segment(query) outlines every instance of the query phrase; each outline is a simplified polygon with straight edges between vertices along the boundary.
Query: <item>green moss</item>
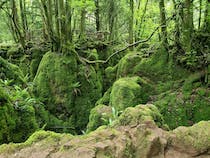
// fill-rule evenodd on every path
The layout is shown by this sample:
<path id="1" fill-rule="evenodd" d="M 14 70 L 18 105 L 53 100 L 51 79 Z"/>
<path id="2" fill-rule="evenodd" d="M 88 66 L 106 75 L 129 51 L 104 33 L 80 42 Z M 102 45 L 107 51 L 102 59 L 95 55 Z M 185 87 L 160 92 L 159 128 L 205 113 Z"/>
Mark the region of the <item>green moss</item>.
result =
<path id="1" fill-rule="evenodd" d="M 34 79 L 34 92 L 35 96 L 39 97 L 41 101 L 45 103 L 46 107 L 46 110 L 53 114 L 57 117 L 59 118 L 63 114 L 68 114 L 72 113 L 73 91 L 74 87 L 72 86 L 76 81 L 76 69 L 77 71 L 76 64 L 76 60 L 73 58 L 69 56 L 61 56 L 57 54 L 49 52 L 44 55 L 44 56 L 39 66 L 39 68 L 36 75 Z"/>
<path id="2" fill-rule="evenodd" d="M 105 76 L 107 76 L 103 79 L 104 85 L 105 83 L 105 88 L 110 87 L 110 85 L 112 85 L 114 81 L 115 81 L 117 76 L 116 75 L 117 70 L 118 66 L 118 64 L 113 67 L 110 66 L 105 69 Z"/>
<path id="3" fill-rule="evenodd" d="M 3 80 L 8 80 L 6 79 L 13 80 L 15 81 L 13 83 L 19 84 L 17 83 L 23 83 L 24 81 L 24 77 L 23 73 L 18 66 L 15 65 L 8 62 L 4 59 L 1 56 L 0 59 L 0 78 Z"/>
<path id="4" fill-rule="evenodd" d="M 140 54 L 141 53 L 132 52 L 130 53 L 129 53 L 123 57 L 120 61 L 118 65 L 117 73 L 116 77 L 117 75 L 117 78 L 129 76 L 131 76 L 135 75 L 134 68 L 135 70 L 136 66 L 139 66 L 137 65 L 141 62 L 142 58 Z"/>
<path id="5" fill-rule="evenodd" d="M 15 143 L 5 144 L 0 146 L 0 153 L 12 153 L 18 150 L 20 150 L 33 144 L 41 141 L 44 141 L 49 144 L 52 143 L 53 143 L 60 140 L 65 137 L 71 138 L 73 136 L 69 135 L 60 134 L 50 131 L 39 130 L 39 131 L 34 132 L 25 142 L 21 143 L 17 143 L 13 144 Z"/>
<path id="6" fill-rule="evenodd" d="M 210 122 L 208 121 L 202 121 L 196 124 L 191 127 L 185 128 L 187 127 L 180 127 L 176 129 L 172 132 L 176 136 L 174 140 L 174 144 L 178 144 L 177 143 L 187 148 L 191 146 L 192 146 L 197 150 L 200 152 L 204 152 L 208 150 L 210 147 Z"/>
<path id="7" fill-rule="evenodd" d="M 14 109 L 11 104 L 12 103 L 7 103 L 0 106 L 0 122 L 1 126 L 0 131 L 0 143 L 7 143 L 13 141 L 13 132 L 15 131 L 16 127 L 16 121 L 17 117 L 15 113 Z"/>
<path id="8" fill-rule="evenodd" d="M 0 87 L 0 105 L 2 105 L 6 103 L 10 102 L 10 98 L 8 94 L 5 92 L 4 88 L 1 87 L 1 84 Z"/>
<path id="9" fill-rule="evenodd" d="M 63 122 L 62 124 L 52 125 L 53 126 L 60 126 L 62 127 L 69 126 L 79 133 L 84 130 L 88 122 L 88 118 L 91 110 L 94 106 L 96 102 L 101 96 L 102 87 L 101 82 L 101 76 L 92 66 L 84 65 L 77 65 L 77 62 L 74 56 L 67 55 L 67 56 L 56 54 L 57 53 L 48 52 L 44 56 L 40 63 L 37 73 L 34 79 L 34 92 L 35 96 L 39 97 L 44 104 L 47 111 L 52 115 L 59 120 Z M 59 121 L 55 121 L 55 123 L 59 123 Z"/>
<path id="10" fill-rule="evenodd" d="M 111 91 L 112 91 L 112 87 L 110 87 L 104 94 L 102 98 L 99 99 L 96 103 L 96 105 L 102 104 L 107 105 L 109 104 Z"/>
<path id="11" fill-rule="evenodd" d="M 106 125 L 109 123 L 109 119 L 112 118 L 112 111 L 111 107 L 104 105 L 101 104 L 95 107 L 91 110 L 89 118 L 89 122 L 87 126 L 87 132 L 93 131 L 94 130 L 98 128 L 99 126 Z"/>
<path id="12" fill-rule="evenodd" d="M 38 126 L 35 115 L 35 111 L 33 105 L 32 99 L 26 90 L 22 90 L 19 88 L 15 88 L 11 86 L 7 86 L 1 87 L 0 85 L 0 105 L 1 103 L 0 110 L 1 125 L 0 132 L 0 143 L 19 142 L 25 141 L 38 127 Z"/>
<path id="13" fill-rule="evenodd" d="M 158 109 L 154 105 L 150 104 L 145 104 L 147 105 L 139 105 L 135 107 L 130 107 L 126 109 L 125 110 L 119 117 L 117 121 L 115 122 L 115 126 L 119 126 L 120 125 L 124 126 L 129 125 L 134 126 L 132 125 L 137 125 L 144 122 L 145 121 L 153 121 L 157 123 L 157 125 L 161 126 L 165 124 L 164 123 L 163 118 Z"/>
<path id="14" fill-rule="evenodd" d="M 78 132 L 80 132 L 85 129 L 88 122 L 88 120 L 90 112 L 91 109 L 94 108 L 95 104 L 96 103 L 98 99 L 102 97 L 102 81 L 100 73 L 96 72 L 96 71 L 93 66 L 88 66 L 80 65 L 78 70 L 79 72 L 77 76 L 79 84 L 80 83 L 81 84 L 80 87 L 79 87 L 74 90 L 75 92 L 75 98 L 74 103 L 75 107 L 74 108 L 74 112 L 75 126 Z"/>
<path id="15" fill-rule="evenodd" d="M 159 109 L 165 120 L 171 129 L 173 129 L 179 126 L 189 126 L 202 120 L 208 120 L 210 119 L 210 115 L 209 96 L 209 91 L 207 87 L 200 86 L 199 88 L 194 87 L 194 84 L 190 83 L 190 87 L 192 88 L 187 89 L 186 82 L 185 82 L 184 86 L 177 89 L 173 91 L 168 91 L 159 95 L 154 103 Z"/>
<path id="16" fill-rule="evenodd" d="M 139 77 L 129 77 L 125 78 L 122 78 L 116 81 L 113 85 L 112 90 L 110 96 L 110 103 L 108 103 L 112 106 L 118 111 L 124 110 L 126 108 L 132 106 L 134 106 L 141 103 L 143 104 L 147 102 L 149 97 L 149 93 L 151 93 L 151 88 L 149 84 L 144 80 Z"/>

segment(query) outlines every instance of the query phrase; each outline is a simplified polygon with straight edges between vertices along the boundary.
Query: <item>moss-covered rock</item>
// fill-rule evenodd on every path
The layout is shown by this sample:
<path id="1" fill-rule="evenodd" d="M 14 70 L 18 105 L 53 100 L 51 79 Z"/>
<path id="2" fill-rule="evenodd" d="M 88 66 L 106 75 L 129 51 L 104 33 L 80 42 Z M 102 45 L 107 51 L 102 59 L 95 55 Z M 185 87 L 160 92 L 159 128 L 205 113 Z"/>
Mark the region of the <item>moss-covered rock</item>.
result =
<path id="1" fill-rule="evenodd" d="M 10 63 L 6 60 L 1 57 L 0 58 L 0 78 L 3 80 L 14 80 L 13 84 L 14 83 L 18 84 L 22 83 L 20 84 L 24 83 L 24 77 L 23 73 L 18 66 L 15 65 Z"/>
<path id="2" fill-rule="evenodd" d="M 142 123 L 146 121 L 154 121 L 158 126 L 162 126 L 164 125 L 164 121 L 162 116 L 159 111 L 154 105 L 150 104 L 145 104 L 147 105 L 140 105 L 133 107 L 128 107 L 119 117 L 115 123 L 115 126 L 126 126 L 128 125 L 133 126 L 137 126 L 137 125 Z"/>
<path id="3" fill-rule="evenodd" d="M 110 96 L 112 89 L 112 87 L 111 87 L 102 95 L 104 96 L 100 98 L 96 103 L 96 105 L 102 104 L 107 105 L 109 105 L 110 100 Z"/>
<path id="4" fill-rule="evenodd" d="M 207 152 L 210 148 L 210 121 L 202 121 L 198 123 L 191 127 L 179 127 L 171 132 L 174 134 L 171 138 L 172 145 L 176 147 L 181 150 L 185 151 L 187 150 L 192 156 L 196 156 L 203 153 Z"/>
<path id="5" fill-rule="evenodd" d="M 151 89 L 150 85 L 146 81 L 139 77 L 128 77 L 126 78 L 122 78 L 116 81 L 113 85 L 112 90 L 110 96 L 110 102 L 109 104 L 114 107 L 117 111 L 121 111 L 128 107 L 137 105 L 142 103 L 143 104 L 147 102 L 149 98 L 149 93 L 151 93 Z"/>
<path id="6" fill-rule="evenodd" d="M 38 124 L 37 124 L 35 115 L 35 111 L 33 107 L 30 103 L 25 100 L 27 96 L 19 91 L 16 90 L 11 87 L 1 87 L 0 85 L 0 105 L 1 103 L 0 110 L 1 125 L 0 132 L 0 143 L 16 142 L 20 142 L 24 141 L 38 128 Z"/>
<path id="7" fill-rule="evenodd" d="M 101 105 L 98 105 L 91 110 L 89 118 L 89 122 L 87 126 L 87 132 L 93 131 L 99 127 L 99 126 L 106 125 L 109 123 L 109 119 L 113 118 L 112 117 L 112 108 L 109 106 L 104 105 L 100 104 Z"/>
<path id="8" fill-rule="evenodd" d="M 55 53 L 49 52 L 47 53 L 46 53 L 42 59 L 41 63 L 40 63 L 38 71 L 34 79 L 34 94 L 38 97 L 39 97 L 42 102 L 44 102 L 48 111 L 58 117 L 61 117 L 61 115 L 69 115 L 72 113 L 73 95 L 73 91 L 74 89 L 73 84 L 76 83 L 76 74 L 77 66 L 76 61 L 74 58 L 66 56 L 62 56 Z"/>
<path id="9" fill-rule="evenodd" d="M 94 67 L 86 65 L 77 65 L 77 62 L 74 56 L 67 56 L 56 54 L 57 53 L 47 52 L 44 56 L 40 64 L 36 75 L 34 79 L 34 92 L 35 96 L 39 97 L 44 104 L 47 111 L 58 119 L 65 122 L 62 122 L 65 124 L 53 125 L 56 126 L 60 126 L 62 127 L 69 126 L 73 129 L 78 133 L 85 128 L 87 124 L 90 111 L 94 106 L 96 101 L 101 97 L 101 93 L 102 89 L 100 73 L 95 71 Z"/>
<path id="10" fill-rule="evenodd" d="M 135 74 L 135 72 L 134 71 L 136 66 L 138 66 L 138 65 L 141 61 L 142 60 L 141 53 L 139 52 L 135 53 L 137 52 L 131 52 L 126 55 L 119 61 L 118 66 L 117 73 L 116 77 L 118 78 L 130 76 L 134 76 Z"/>
<path id="11" fill-rule="evenodd" d="M 10 99 L 8 95 L 2 87 L 0 87 L 0 125 L 1 123 L 0 132 L 0 143 L 7 143 L 11 141 L 12 141 L 12 136 L 14 130 L 15 132 L 16 124 L 16 118 L 14 109 L 10 101 Z"/>
<path id="12" fill-rule="evenodd" d="M 165 50 L 159 49 L 149 57 L 149 58 L 145 56 L 144 52 L 131 52 L 126 55 L 122 58 L 118 64 L 117 74 L 117 78 L 129 76 L 135 76 L 146 77 L 155 82 L 160 81 L 174 80 L 182 78 L 187 76 L 190 73 L 175 64 L 174 63 L 172 59 L 169 59 L 168 54 Z"/>

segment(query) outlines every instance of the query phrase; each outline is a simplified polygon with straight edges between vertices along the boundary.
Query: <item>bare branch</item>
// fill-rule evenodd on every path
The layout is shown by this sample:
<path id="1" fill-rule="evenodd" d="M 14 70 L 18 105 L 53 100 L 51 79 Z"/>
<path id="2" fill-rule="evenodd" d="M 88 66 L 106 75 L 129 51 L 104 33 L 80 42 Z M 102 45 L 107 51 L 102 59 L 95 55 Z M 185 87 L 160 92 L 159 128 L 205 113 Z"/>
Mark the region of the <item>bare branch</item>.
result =
<path id="1" fill-rule="evenodd" d="M 165 26 L 162 24 L 158 26 L 154 29 L 154 30 L 150 35 L 149 37 L 143 40 L 141 40 L 137 41 L 132 44 L 130 44 L 123 48 L 117 51 L 112 54 L 105 60 L 99 60 L 91 61 L 83 57 L 79 56 L 79 55 L 77 52 L 76 54 L 79 60 L 87 63 L 90 64 L 102 63 L 103 64 L 107 63 L 112 57 L 119 53 L 123 52 L 129 48 L 135 46 L 136 46 L 142 43 L 148 42 L 159 29 L 160 28 Z M 168 21 L 172 20 L 175 16 L 175 14 L 170 17 L 165 20 Z"/>

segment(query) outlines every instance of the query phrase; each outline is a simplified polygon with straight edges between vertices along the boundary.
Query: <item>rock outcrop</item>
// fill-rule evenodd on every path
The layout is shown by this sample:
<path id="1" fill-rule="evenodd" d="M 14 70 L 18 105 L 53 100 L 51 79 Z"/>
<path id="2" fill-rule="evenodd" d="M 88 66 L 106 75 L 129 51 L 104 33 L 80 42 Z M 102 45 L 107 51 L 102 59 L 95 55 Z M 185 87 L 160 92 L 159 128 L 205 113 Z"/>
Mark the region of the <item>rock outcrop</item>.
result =
<path id="1" fill-rule="evenodd" d="M 82 136 L 74 136 L 67 134 L 57 134 L 53 132 L 43 131 L 39 131 L 33 134 L 25 143 L 17 144 L 2 145 L 0 148 L 0 158 L 33 158 L 37 157 L 42 158 L 70 158 L 68 157 L 75 158 L 191 158 L 195 157 L 200 158 L 210 158 L 210 121 L 203 121 L 198 123 L 191 127 L 180 127 L 172 131 L 166 131 L 156 125 L 159 123 L 159 126 L 164 126 L 163 121 L 159 112 L 155 106 L 150 104 L 146 105 L 140 105 L 126 109 L 122 114 L 115 122 L 112 126 L 100 126 L 97 130 Z"/>

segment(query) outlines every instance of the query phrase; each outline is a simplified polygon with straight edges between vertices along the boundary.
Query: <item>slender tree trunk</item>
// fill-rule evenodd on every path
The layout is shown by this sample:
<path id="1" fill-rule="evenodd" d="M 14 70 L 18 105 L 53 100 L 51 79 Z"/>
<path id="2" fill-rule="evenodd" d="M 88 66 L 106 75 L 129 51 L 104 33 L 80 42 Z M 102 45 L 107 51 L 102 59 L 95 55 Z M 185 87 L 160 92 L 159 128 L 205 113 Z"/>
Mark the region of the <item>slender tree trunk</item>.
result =
<path id="1" fill-rule="evenodd" d="M 17 7 L 15 0 L 10 0 L 11 10 L 12 8 L 12 15 L 11 13 L 12 18 L 11 21 L 12 19 L 12 24 L 14 32 L 15 33 L 18 40 L 18 43 L 19 41 L 24 49 L 25 49 L 25 39 L 23 35 L 22 36 L 22 31 L 20 26 L 18 14 Z"/>
<path id="2" fill-rule="evenodd" d="M 160 22 L 162 26 L 161 29 L 161 39 L 163 43 L 163 47 L 164 46 L 166 50 L 168 50 L 168 46 L 167 31 L 167 25 L 166 20 L 165 7 L 164 0 L 160 0 L 159 2 L 160 14 Z"/>
<path id="3" fill-rule="evenodd" d="M 210 33 L 210 0 L 206 0 L 206 8 L 205 13 L 204 17 L 205 15 L 204 20 L 204 29 L 202 29 L 206 32 Z"/>
<path id="4" fill-rule="evenodd" d="M 201 23 L 202 13 L 202 0 L 199 0 L 200 5 L 199 6 L 199 16 L 198 27 L 199 31 L 201 27 Z"/>
<path id="5" fill-rule="evenodd" d="M 138 35 L 140 28 L 138 28 L 139 26 L 139 21 L 137 17 L 136 22 L 135 24 L 138 29 L 135 31 L 135 41 L 138 41 L 139 39 Z M 137 3 L 137 11 L 141 10 L 140 9 L 141 0 L 138 0 Z"/>
<path id="6" fill-rule="evenodd" d="M 179 22 L 180 14 L 180 10 L 179 5 L 174 1 L 176 0 L 173 0 L 174 7 L 175 13 L 175 35 L 174 33 L 175 39 L 175 44 L 178 50 L 180 47 L 180 26 Z"/>
<path id="7" fill-rule="evenodd" d="M 130 0 L 130 11 L 129 26 L 129 43 L 132 44 L 133 42 L 133 35 L 134 31 L 133 33 L 134 18 L 134 1 L 132 0 Z M 131 51 L 133 49 L 131 46 Z"/>
<path id="8" fill-rule="evenodd" d="M 86 21 L 85 22 L 86 18 L 85 19 L 86 15 L 86 11 L 84 7 L 81 12 L 80 26 L 80 39 L 85 39 L 85 35 Z"/>
<path id="9" fill-rule="evenodd" d="M 27 21 L 26 15 L 25 4 L 25 0 L 19 0 L 20 9 L 20 13 L 22 24 L 22 29 L 23 27 L 22 32 L 23 32 L 22 35 L 23 33 L 23 38 L 26 39 L 27 37 L 26 38 L 28 30 Z"/>
<path id="10" fill-rule="evenodd" d="M 192 41 L 193 27 L 193 5 L 191 0 L 185 0 L 184 5 L 184 16 L 183 33 L 183 41 L 185 52 L 187 53 L 191 52 Z"/>
<path id="11" fill-rule="evenodd" d="M 109 40 L 113 40 L 114 38 L 114 30 L 115 16 L 115 4 L 114 0 L 109 0 L 109 8 L 108 13 L 109 17 L 108 15 L 109 23 L 109 31 L 110 33 Z"/>
<path id="12" fill-rule="evenodd" d="M 95 4 L 96 10 L 95 10 L 96 24 L 96 30 L 97 32 L 101 30 L 100 25 L 100 11 L 99 4 L 99 0 L 95 0 Z"/>
<path id="13" fill-rule="evenodd" d="M 72 42 L 72 13 L 71 4 L 71 0 L 66 0 L 66 36 L 65 41 L 68 41 Z"/>
<path id="14" fill-rule="evenodd" d="M 142 16 L 141 15 L 141 20 L 138 30 L 138 37 L 139 39 L 143 31 L 144 30 L 142 26 L 145 18 L 146 13 L 149 0 L 147 0 L 145 4 L 145 5 Z"/>

